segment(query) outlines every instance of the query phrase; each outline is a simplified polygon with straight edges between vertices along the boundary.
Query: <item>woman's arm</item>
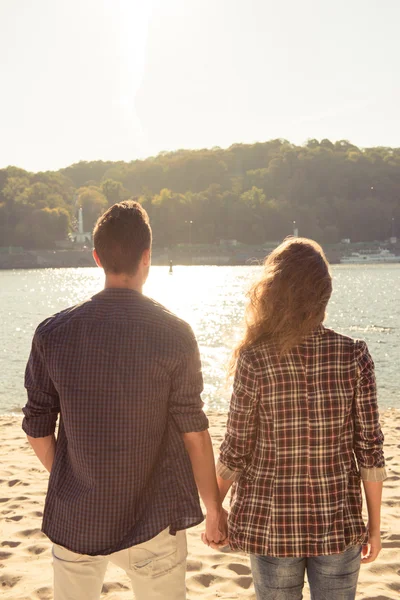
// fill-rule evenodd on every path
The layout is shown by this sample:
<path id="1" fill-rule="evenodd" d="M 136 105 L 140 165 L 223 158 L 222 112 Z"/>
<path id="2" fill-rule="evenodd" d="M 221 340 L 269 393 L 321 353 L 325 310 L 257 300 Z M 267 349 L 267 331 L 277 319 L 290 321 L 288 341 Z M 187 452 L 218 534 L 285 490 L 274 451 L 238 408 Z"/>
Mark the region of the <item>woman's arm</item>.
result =
<path id="1" fill-rule="evenodd" d="M 358 371 L 358 377 L 354 405 L 354 449 L 357 459 L 365 492 L 368 514 L 368 543 L 363 547 L 362 556 L 362 563 L 373 562 L 377 557 L 381 549 L 380 518 L 383 481 L 386 477 L 385 465 L 383 451 L 383 443 L 384 437 L 380 428 L 377 400 L 376 382 L 373 362 L 365 342 L 357 342 L 356 351 L 356 356 Z"/>
<path id="2" fill-rule="evenodd" d="M 217 482 L 220 496 L 220 500 L 222 504 L 226 496 L 234 481 L 232 480 L 228 480 L 224 479 L 219 475 L 217 473 Z"/>
<path id="3" fill-rule="evenodd" d="M 383 485 L 382 481 L 377 482 L 373 481 L 363 481 L 363 483 L 366 499 L 368 515 L 368 544 L 363 546 L 362 555 L 362 562 L 365 563 L 373 562 L 377 557 L 382 547 L 381 543 L 380 524 L 381 502 Z"/>
<path id="4" fill-rule="evenodd" d="M 259 396 L 259 385 L 254 367 L 248 355 L 245 353 L 239 356 L 234 379 L 233 390 L 228 417 L 227 428 L 224 440 L 221 446 L 219 459 L 217 465 L 217 475 L 223 480 L 228 480 L 232 482 L 238 479 L 240 475 L 251 459 L 257 436 L 257 419 Z M 230 486 L 224 492 L 225 496 Z M 224 486 L 220 490 L 224 491 Z"/>
<path id="5" fill-rule="evenodd" d="M 376 382 L 373 362 L 365 342 L 358 341 L 356 348 L 356 357 L 358 372 L 358 376 L 353 408 L 354 430 L 354 450 L 363 481 L 379 482 L 386 479 L 385 463 L 383 452 L 383 445 L 384 437 L 380 427 L 378 410 Z"/>
<path id="6" fill-rule="evenodd" d="M 220 502 L 224 500 L 233 482 L 237 480 L 250 459 L 255 444 L 257 433 L 257 406 L 259 398 L 257 378 L 253 367 L 247 356 L 242 354 L 239 358 L 234 379 L 233 390 L 228 417 L 227 430 L 224 441 L 221 446 L 220 453 L 216 468 Z M 221 548 L 221 544 L 211 544 L 203 533 L 202 539 L 205 543 L 215 549 Z"/>

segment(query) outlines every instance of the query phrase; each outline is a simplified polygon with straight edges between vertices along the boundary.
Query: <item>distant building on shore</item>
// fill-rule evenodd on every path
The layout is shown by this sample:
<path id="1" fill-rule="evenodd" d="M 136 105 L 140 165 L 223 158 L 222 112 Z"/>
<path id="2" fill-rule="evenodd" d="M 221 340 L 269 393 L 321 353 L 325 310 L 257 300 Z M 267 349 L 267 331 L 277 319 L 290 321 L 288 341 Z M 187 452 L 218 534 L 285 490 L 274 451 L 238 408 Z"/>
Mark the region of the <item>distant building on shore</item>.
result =
<path id="1" fill-rule="evenodd" d="M 234 239 L 220 239 L 218 243 L 222 246 L 230 247 L 234 247 L 238 246 L 239 243 L 238 240 Z"/>

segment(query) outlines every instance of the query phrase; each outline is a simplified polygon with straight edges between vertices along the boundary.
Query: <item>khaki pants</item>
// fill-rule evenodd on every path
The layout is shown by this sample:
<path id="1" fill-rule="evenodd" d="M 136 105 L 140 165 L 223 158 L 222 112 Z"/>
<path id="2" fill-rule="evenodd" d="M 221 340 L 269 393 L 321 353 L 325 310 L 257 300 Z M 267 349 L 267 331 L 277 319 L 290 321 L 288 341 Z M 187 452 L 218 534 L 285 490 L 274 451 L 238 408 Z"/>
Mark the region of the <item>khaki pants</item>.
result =
<path id="1" fill-rule="evenodd" d="M 179 531 L 176 536 L 170 536 L 168 528 L 149 541 L 106 556 L 91 556 L 78 554 L 58 545 L 53 545 L 54 589 L 54 600 L 99 600 L 106 570 L 109 561 L 124 569 L 131 580 L 134 593 L 136 600 L 185 600 L 186 596 L 185 580 L 187 548 L 186 531 Z"/>

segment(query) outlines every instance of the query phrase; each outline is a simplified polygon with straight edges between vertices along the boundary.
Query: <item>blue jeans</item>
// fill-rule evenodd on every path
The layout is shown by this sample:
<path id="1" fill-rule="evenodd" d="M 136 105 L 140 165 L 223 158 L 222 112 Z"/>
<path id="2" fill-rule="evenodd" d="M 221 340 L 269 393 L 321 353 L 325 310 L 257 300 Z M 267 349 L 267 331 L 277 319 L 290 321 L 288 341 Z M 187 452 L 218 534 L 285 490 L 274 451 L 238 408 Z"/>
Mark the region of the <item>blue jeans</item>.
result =
<path id="1" fill-rule="evenodd" d="M 250 556 L 253 577 L 257 600 L 301 600 L 304 583 L 304 576 L 306 568 L 312 600 L 355 600 L 356 590 L 361 558 L 361 546 L 355 546 L 340 554 L 302 558 L 277 558 L 268 556 L 254 555 Z"/>

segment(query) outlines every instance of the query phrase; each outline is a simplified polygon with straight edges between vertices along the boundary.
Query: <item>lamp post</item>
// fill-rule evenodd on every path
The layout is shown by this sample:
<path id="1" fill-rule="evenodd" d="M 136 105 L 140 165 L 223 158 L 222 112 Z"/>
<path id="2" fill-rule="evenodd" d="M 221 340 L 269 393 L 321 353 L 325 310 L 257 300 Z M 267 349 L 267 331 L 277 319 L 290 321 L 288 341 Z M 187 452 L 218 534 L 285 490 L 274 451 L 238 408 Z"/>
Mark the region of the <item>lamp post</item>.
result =
<path id="1" fill-rule="evenodd" d="M 296 222 L 294 219 L 293 224 L 293 235 L 294 237 L 298 237 L 298 227 L 296 226 Z"/>
<path id="2" fill-rule="evenodd" d="M 395 219 L 396 218 L 392 217 L 391 222 L 391 236 L 390 240 L 391 244 L 396 244 L 397 242 L 397 238 L 395 232 Z"/>
<path id="3" fill-rule="evenodd" d="M 191 220 L 187 221 L 185 221 L 186 225 L 187 223 L 189 227 L 189 245 L 193 244 L 192 243 L 192 227 L 193 221 Z"/>
<path id="4" fill-rule="evenodd" d="M 188 253 L 190 262 L 188 264 L 192 265 L 192 247 L 191 249 L 192 243 L 192 229 L 193 221 L 191 220 L 187 220 L 186 219 L 185 224 L 187 224 L 189 229 L 188 234 L 188 240 L 190 248 L 189 252 Z"/>

